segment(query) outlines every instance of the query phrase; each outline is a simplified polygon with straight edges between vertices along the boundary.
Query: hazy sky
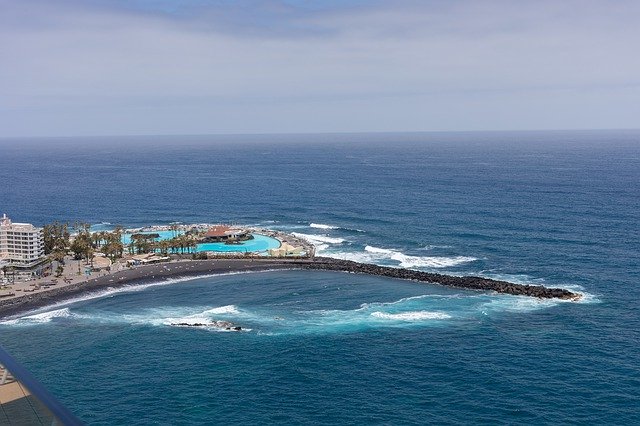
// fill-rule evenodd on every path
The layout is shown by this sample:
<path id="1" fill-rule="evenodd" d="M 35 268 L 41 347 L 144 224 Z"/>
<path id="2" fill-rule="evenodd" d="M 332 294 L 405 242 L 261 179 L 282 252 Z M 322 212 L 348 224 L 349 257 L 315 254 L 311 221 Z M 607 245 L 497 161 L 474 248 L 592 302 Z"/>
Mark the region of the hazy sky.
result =
<path id="1" fill-rule="evenodd" d="M 517 1 L 445 0 L 432 1 L 278 0 L 0 0 L 0 136 L 321 132 L 629 128 L 640 128 L 640 0 Z"/>

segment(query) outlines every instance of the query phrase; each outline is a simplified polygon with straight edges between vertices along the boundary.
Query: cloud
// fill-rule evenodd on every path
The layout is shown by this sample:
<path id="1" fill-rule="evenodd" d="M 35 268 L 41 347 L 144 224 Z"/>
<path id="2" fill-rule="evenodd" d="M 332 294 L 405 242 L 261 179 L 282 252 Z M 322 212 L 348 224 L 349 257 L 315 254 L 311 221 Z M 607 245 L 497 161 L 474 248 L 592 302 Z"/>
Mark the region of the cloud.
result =
<path id="1" fill-rule="evenodd" d="M 636 52 L 640 36 L 637 26 L 640 10 L 638 2 L 576 1 L 511 2 L 507 1 L 360 2 L 248 1 L 149 1 L 119 2 L 62 0 L 58 2 L 0 0 L 0 130 L 5 136 L 24 134 L 202 133 L 235 132 L 446 130 L 535 128 L 636 127 L 640 96 L 640 60 Z"/>

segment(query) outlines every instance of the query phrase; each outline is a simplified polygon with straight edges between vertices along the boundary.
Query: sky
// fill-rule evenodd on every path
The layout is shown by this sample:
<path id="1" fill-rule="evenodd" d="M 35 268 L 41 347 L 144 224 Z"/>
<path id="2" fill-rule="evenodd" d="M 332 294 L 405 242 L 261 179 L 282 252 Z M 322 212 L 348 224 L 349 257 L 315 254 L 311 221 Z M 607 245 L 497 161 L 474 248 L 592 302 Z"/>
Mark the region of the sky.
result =
<path id="1" fill-rule="evenodd" d="M 0 137 L 97 135 L 449 131 L 640 128 L 640 2 L 635 0 L 421 0 L 340 0 L 0 0 Z"/>

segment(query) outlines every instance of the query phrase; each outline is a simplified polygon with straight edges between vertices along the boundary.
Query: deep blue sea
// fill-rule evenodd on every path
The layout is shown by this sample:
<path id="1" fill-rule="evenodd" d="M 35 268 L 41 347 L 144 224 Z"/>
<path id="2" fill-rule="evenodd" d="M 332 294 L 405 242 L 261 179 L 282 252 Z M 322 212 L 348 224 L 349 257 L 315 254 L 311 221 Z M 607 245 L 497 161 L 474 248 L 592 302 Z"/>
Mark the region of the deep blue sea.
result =
<path id="1" fill-rule="evenodd" d="M 86 221 L 100 227 L 203 222 L 234 222 L 295 232 L 314 241 L 323 255 L 452 274 L 470 274 L 575 289 L 586 294 L 581 302 L 561 302 L 459 290 L 384 278 L 327 272 L 285 271 L 206 277 L 106 291 L 0 323 L 0 342 L 83 420 L 92 425 L 291 424 L 640 424 L 640 131 L 598 132 L 467 133 L 79 138 L 0 140 L 0 212 L 23 222 Z M 240 333 L 173 327 L 172 321 L 230 320 L 246 329 Z"/>

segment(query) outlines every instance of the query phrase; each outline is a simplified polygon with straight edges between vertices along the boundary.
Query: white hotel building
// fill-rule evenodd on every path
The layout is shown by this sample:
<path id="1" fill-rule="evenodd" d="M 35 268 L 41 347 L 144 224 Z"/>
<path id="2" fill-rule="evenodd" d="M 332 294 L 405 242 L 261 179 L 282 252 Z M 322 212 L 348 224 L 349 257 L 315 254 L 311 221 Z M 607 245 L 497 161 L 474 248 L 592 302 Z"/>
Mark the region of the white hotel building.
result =
<path id="1" fill-rule="evenodd" d="M 0 282 L 2 278 L 9 279 L 9 277 L 18 280 L 41 275 L 43 271 L 48 265 L 47 259 L 44 255 L 44 249 L 43 230 L 30 224 L 22 223 L 14 223 L 4 214 L 0 219 Z"/>

